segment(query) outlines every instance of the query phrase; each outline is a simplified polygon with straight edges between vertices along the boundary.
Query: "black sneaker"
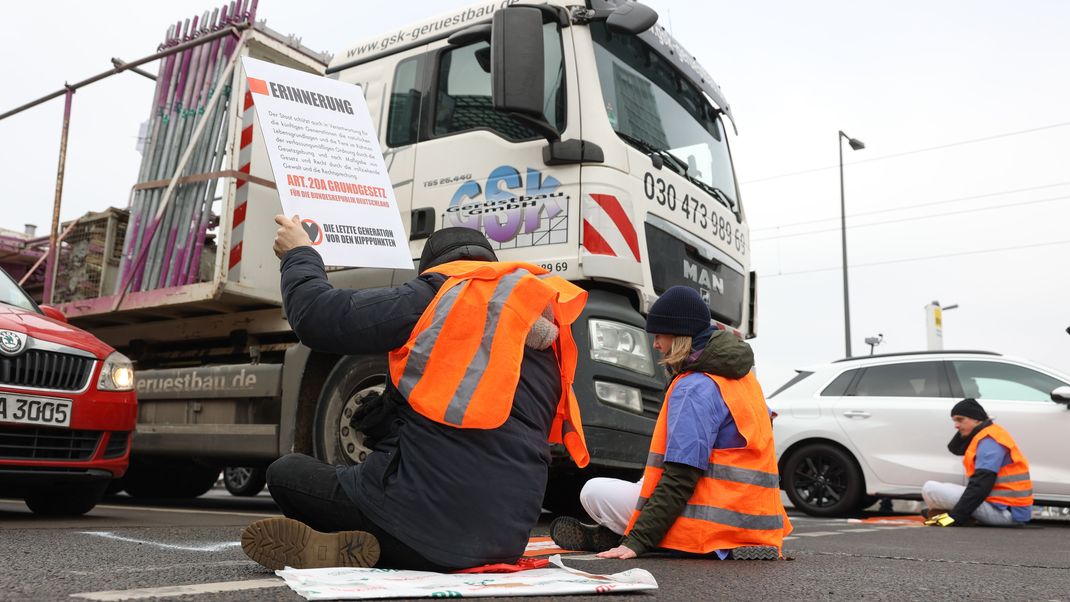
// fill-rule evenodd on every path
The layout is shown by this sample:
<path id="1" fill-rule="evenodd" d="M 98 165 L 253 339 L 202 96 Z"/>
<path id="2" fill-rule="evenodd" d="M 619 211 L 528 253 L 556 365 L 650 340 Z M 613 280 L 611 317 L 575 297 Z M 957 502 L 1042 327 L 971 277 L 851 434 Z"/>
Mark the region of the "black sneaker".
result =
<path id="1" fill-rule="evenodd" d="M 572 517 L 562 516 L 553 520 L 550 526 L 550 535 L 554 542 L 563 549 L 577 551 L 600 552 L 612 549 L 618 545 L 622 537 L 602 525 L 587 525 Z"/>
<path id="2" fill-rule="evenodd" d="M 379 541 L 371 534 L 361 531 L 346 531 L 334 533 L 321 533 L 297 520 L 279 517 L 259 520 L 245 528 L 241 537 L 241 546 L 248 557 L 272 571 L 288 567 L 294 568 L 371 567 L 378 561 L 380 553 Z"/>
<path id="3" fill-rule="evenodd" d="M 778 549 L 773 546 L 744 546 L 730 550 L 728 559 L 735 560 L 778 560 L 780 556 Z"/>

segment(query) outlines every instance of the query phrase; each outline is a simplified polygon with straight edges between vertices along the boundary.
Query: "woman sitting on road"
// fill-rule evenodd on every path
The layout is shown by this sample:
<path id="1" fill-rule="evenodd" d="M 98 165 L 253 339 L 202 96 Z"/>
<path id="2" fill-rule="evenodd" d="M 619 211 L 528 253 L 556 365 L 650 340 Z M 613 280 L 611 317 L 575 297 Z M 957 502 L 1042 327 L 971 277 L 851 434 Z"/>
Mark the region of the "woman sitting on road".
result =
<path id="1" fill-rule="evenodd" d="M 711 326 L 709 309 L 695 290 L 680 285 L 668 289 L 652 306 L 645 329 L 655 335 L 654 348 L 662 353 L 671 381 L 655 428 L 643 479 L 636 483 L 616 479 L 594 478 L 585 485 L 580 495 L 581 503 L 598 525 L 586 525 L 571 517 L 558 517 L 551 525 L 551 537 L 561 548 L 599 552 L 598 557 L 628 559 L 657 549 L 703 555 L 714 553 L 721 559 L 777 559 L 781 556 L 782 541 L 792 529 L 780 500 L 779 481 L 769 410 L 753 371 L 753 354 L 749 346 L 731 333 Z"/>

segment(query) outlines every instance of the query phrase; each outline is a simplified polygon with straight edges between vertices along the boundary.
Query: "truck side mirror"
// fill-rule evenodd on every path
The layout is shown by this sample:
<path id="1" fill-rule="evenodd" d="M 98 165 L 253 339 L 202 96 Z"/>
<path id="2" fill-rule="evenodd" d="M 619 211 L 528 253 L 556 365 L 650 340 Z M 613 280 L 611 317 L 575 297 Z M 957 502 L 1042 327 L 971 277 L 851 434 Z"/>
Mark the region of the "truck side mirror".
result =
<path id="1" fill-rule="evenodd" d="M 495 110 L 512 115 L 538 131 L 551 142 L 561 139 L 560 134 L 547 120 L 544 111 L 544 65 L 543 14 L 538 8 L 519 6 L 496 10 L 492 20 L 491 47 L 492 104 Z"/>
<path id="2" fill-rule="evenodd" d="M 1070 386 L 1063 386 L 1055 388 L 1051 393 L 1051 397 L 1052 401 L 1070 405 Z"/>
<path id="3" fill-rule="evenodd" d="M 63 312 L 53 306 L 47 305 L 38 305 L 44 315 L 51 318 L 64 323 L 68 322 L 67 318 Z"/>
<path id="4" fill-rule="evenodd" d="M 607 26 L 613 29 L 637 35 L 651 28 L 658 21 L 658 14 L 648 6 L 635 2 L 628 2 L 615 8 L 606 20 Z"/>

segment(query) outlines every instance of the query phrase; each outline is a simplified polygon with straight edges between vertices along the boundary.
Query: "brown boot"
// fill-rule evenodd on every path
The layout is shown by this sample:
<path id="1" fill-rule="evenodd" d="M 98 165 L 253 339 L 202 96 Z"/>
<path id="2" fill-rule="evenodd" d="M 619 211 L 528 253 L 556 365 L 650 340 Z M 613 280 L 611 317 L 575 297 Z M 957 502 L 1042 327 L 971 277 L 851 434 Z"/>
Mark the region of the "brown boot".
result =
<path id="1" fill-rule="evenodd" d="M 241 537 L 241 545 L 247 556 L 268 569 L 277 570 L 285 568 L 373 567 L 378 560 L 380 553 L 379 541 L 371 534 L 361 531 L 346 531 L 334 533 L 321 533 L 297 520 L 279 517 L 259 520 L 245 528 Z"/>

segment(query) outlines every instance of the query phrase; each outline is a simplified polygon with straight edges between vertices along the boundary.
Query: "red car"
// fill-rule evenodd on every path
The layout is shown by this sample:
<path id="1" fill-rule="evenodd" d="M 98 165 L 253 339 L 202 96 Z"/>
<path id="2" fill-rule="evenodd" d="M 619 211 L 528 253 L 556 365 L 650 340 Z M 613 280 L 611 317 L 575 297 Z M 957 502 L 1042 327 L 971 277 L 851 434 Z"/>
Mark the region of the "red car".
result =
<path id="1" fill-rule="evenodd" d="M 136 423 L 137 406 L 131 361 L 89 333 L 69 325 L 61 312 L 48 306 L 39 306 L 0 268 L 0 497 L 21 497 L 32 511 L 39 514 L 80 515 L 94 508 L 112 479 L 122 477 L 128 466 L 131 435 Z"/>

